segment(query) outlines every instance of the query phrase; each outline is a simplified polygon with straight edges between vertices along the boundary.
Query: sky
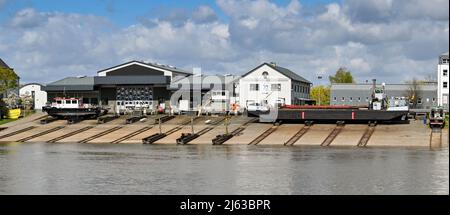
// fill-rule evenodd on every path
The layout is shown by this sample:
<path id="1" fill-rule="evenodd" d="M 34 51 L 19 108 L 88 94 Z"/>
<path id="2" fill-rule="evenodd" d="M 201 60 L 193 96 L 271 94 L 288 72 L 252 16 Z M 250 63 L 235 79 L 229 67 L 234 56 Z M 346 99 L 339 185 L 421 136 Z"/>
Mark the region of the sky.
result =
<path id="1" fill-rule="evenodd" d="M 279 65 L 290 69 L 315 83 L 319 74 L 325 76 L 332 75 L 341 66 L 351 71 L 358 83 L 374 78 L 387 83 L 402 83 L 413 78 L 428 78 L 436 75 L 438 56 L 449 49 L 449 0 L 285 0 L 188 0 L 170 1 L 132 0 L 0 0 L 0 57 L 19 74 L 22 83 L 36 82 L 45 84 L 68 76 L 95 75 L 97 71 L 132 60 L 140 60 L 171 65 L 190 71 L 195 67 L 201 67 L 203 72 L 209 74 L 244 74 L 264 62 L 275 62 Z"/>

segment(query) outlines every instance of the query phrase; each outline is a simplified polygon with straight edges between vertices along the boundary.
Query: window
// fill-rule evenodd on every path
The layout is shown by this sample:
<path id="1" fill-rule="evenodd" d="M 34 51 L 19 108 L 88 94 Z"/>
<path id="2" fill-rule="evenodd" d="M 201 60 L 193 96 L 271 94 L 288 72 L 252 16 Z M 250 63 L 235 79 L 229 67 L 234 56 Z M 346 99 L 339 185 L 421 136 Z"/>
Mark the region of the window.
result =
<path id="1" fill-rule="evenodd" d="M 281 84 L 271 84 L 271 90 L 274 91 L 281 91 Z"/>
<path id="2" fill-rule="evenodd" d="M 56 103 L 58 104 L 62 104 L 62 100 L 57 100 Z"/>
<path id="3" fill-rule="evenodd" d="M 443 88 L 447 88 L 448 86 L 448 82 L 443 82 Z"/>
<path id="4" fill-rule="evenodd" d="M 418 98 L 418 103 L 417 101 L 418 104 L 422 104 L 422 98 Z"/>
<path id="5" fill-rule="evenodd" d="M 361 97 L 358 97 L 358 102 L 361 102 Z"/>
<path id="6" fill-rule="evenodd" d="M 72 104 L 77 104 L 77 100 L 72 100 Z"/>
<path id="7" fill-rule="evenodd" d="M 333 101 L 337 101 L 337 97 L 335 97 L 334 96 Z"/>
<path id="8" fill-rule="evenodd" d="M 259 84 L 250 84 L 250 91 L 259 91 Z"/>
<path id="9" fill-rule="evenodd" d="M 266 79 L 267 79 L 268 75 L 269 75 L 267 71 L 264 71 L 262 74 L 263 78 Z"/>
<path id="10" fill-rule="evenodd" d="M 369 97 L 366 97 L 366 102 L 368 102 L 369 101 Z"/>
<path id="11" fill-rule="evenodd" d="M 349 101 L 352 102 L 353 100 L 352 96 L 351 98 L 350 96 Z"/>
<path id="12" fill-rule="evenodd" d="M 443 70 L 443 76 L 448 76 L 448 70 Z"/>
<path id="13" fill-rule="evenodd" d="M 436 102 L 436 98 L 432 98 L 432 102 Z"/>
<path id="14" fill-rule="evenodd" d="M 341 101 L 345 101 L 345 97 L 342 97 Z"/>

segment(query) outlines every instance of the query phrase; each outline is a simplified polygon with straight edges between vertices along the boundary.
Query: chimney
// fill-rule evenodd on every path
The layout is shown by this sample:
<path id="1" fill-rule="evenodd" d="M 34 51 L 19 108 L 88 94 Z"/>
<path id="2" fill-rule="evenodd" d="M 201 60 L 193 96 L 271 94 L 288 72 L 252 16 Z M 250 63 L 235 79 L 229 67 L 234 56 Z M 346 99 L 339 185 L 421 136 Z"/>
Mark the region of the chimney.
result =
<path id="1" fill-rule="evenodd" d="M 276 66 L 276 62 L 270 62 L 270 65 L 274 66 L 275 68 Z"/>

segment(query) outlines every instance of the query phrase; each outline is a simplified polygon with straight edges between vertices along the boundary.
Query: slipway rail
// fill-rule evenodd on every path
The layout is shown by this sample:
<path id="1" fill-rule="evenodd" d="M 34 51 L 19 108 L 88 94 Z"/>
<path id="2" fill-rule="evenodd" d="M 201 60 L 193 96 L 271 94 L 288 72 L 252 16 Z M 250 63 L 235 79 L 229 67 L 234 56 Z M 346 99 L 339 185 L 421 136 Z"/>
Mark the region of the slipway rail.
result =
<path id="1" fill-rule="evenodd" d="M 332 131 L 322 143 L 321 146 L 330 146 L 333 141 L 339 134 L 342 130 L 344 128 L 345 124 L 338 123 L 334 129 Z"/>
<path id="2" fill-rule="evenodd" d="M 95 127 L 93 126 L 86 126 L 88 127 L 84 127 L 78 130 L 68 133 L 56 138 L 52 139 L 46 142 L 51 143 L 55 143 L 66 138 L 73 136 L 80 133 L 84 132 L 93 128 Z"/>
<path id="3" fill-rule="evenodd" d="M 248 144 L 249 145 L 257 145 L 259 143 L 271 134 L 277 130 L 279 126 L 274 126 L 270 128 L 265 131 Z"/>
<path id="4" fill-rule="evenodd" d="M 309 125 L 305 125 L 284 144 L 285 146 L 287 145 L 291 146 L 295 144 L 298 140 L 308 132 L 311 126 Z"/>
<path id="5" fill-rule="evenodd" d="M 17 142 L 25 142 L 30 140 L 44 135 L 49 134 L 62 129 L 66 127 L 64 126 L 57 126 L 59 127 L 55 127 L 50 129 L 28 137 L 24 138 L 18 140 Z"/>
<path id="6" fill-rule="evenodd" d="M 23 133 L 25 132 L 33 129 L 37 127 L 34 126 L 31 126 L 20 130 L 9 133 L 2 136 L 0 136 L 0 139 L 2 139 L 13 136 L 18 134 Z"/>
<path id="7" fill-rule="evenodd" d="M 180 125 L 176 127 L 171 129 L 168 131 L 164 133 L 156 133 L 147 137 L 142 139 L 144 145 L 145 144 L 152 144 L 157 141 L 161 139 L 182 129 L 183 127 L 191 122 L 191 120 L 190 119 L 185 121 Z M 197 117 L 193 119 L 195 120 L 194 121 L 198 119 L 198 117 Z"/>
<path id="8" fill-rule="evenodd" d="M 113 132 L 118 130 L 122 128 L 122 126 L 117 126 L 112 128 L 111 128 L 102 132 L 87 138 L 80 141 L 77 143 L 86 143 L 93 140 L 106 135 Z"/>
<path id="9" fill-rule="evenodd" d="M 215 145 L 221 145 L 233 137 L 240 134 L 240 133 L 244 131 L 249 124 L 254 122 L 258 121 L 258 118 L 254 118 L 250 120 L 249 120 L 236 129 L 231 132 L 232 133 L 226 134 L 218 135 L 213 139 L 212 140 L 212 144 Z"/>
<path id="10" fill-rule="evenodd" d="M 375 130 L 375 124 L 369 124 L 368 128 L 365 131 L 363 135 L 359 141 L 357 145 L 359 147 L 366 147 L 369 141 Z"/>
<path id="11" fill-rule="evenodd" d="M 153 127 L 151 126 L 147 126 L 149 127 L 145 127 L 131 133 L 127 135 L 113 141 L 110 143 L 114 143 L 116 144 L 131 138 L 132 137 L 142 133 L 151 129 Z"/>
<path id="12" fill-rule="evenodd" d="M 45 119 L 41 119 L 40 122 L 40 124 L 48 124 L 58 120 L 58 118 L 52 117 L 46 117 Z"/>
<path id="13" fill-rule="evenodd" d="M 220 123 L 225 120 L 225 118 L 221 118 L 211 123 L 211 126 L 209 126 L 203 129 L 196 133 L 186 133 L 188 134 L 183 133 L 180 138 L 179 138 L 176 140 L 177 144 L 187 144 L 191 141 L 212 130 Z"/>
<path id="14" fill-rule="evenodd" d="M 434 147 L 436 146 L 441 147 L 442 145 L 442 128 L 438 127 L 433 127 L 435 128 L 432 128 L 430 136 L 430 147 Z"/>

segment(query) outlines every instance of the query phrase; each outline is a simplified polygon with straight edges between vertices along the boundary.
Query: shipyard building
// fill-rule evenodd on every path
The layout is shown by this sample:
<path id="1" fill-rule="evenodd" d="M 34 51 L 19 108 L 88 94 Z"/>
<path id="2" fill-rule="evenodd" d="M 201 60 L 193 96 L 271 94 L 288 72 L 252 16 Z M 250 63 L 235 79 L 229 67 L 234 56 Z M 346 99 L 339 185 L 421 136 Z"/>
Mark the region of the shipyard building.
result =
<path id="1" fill-rule="evenodd" d="M 334 105 L 368 106 L 371 97 L 373 88 L 373 84 L 331 84 L 330 104 Z M 433 82 L 426 83 L 422 83 L 418 85 L 417 92 L 418 97 L 417 100 L 417 104 L 410 103 L 408 107 L 412 110 L 420 110 L 418 111 L 430 110 L 434 106 L 438 106 L 437 95 L 437 83 Z M 386 95 L 388 99 L 392 100 L 395 98 L 407 97 L 410 86 L 409 84 L 386 84 L 385 89 Z M 383 87 L 380 83 L 377 87 Z"/>
<path id="2" fill-rule="evenodd" d="M 169 102 L 171 91 L 167 88 L 173 79 L 190 75 L 190 73 L 172 66 L 158 64 L 138 61 L 133 61 L 102 70 L 97 72 L 97 76 L 91 77 L 84 76 L 80 77 L 68 77 L 48 84 L 43 88 L 47 92 L 48 102 L 58 97 L 67 97 L 82 98 L 83 103 L 88 104 L 101 106 L 109 108 L 111 112 L 119 113 L 124 112 L 127 108 L 132 109 L 136 107 L 148 108 L 154 110 L 160 107 L 164 108 Z"/>

